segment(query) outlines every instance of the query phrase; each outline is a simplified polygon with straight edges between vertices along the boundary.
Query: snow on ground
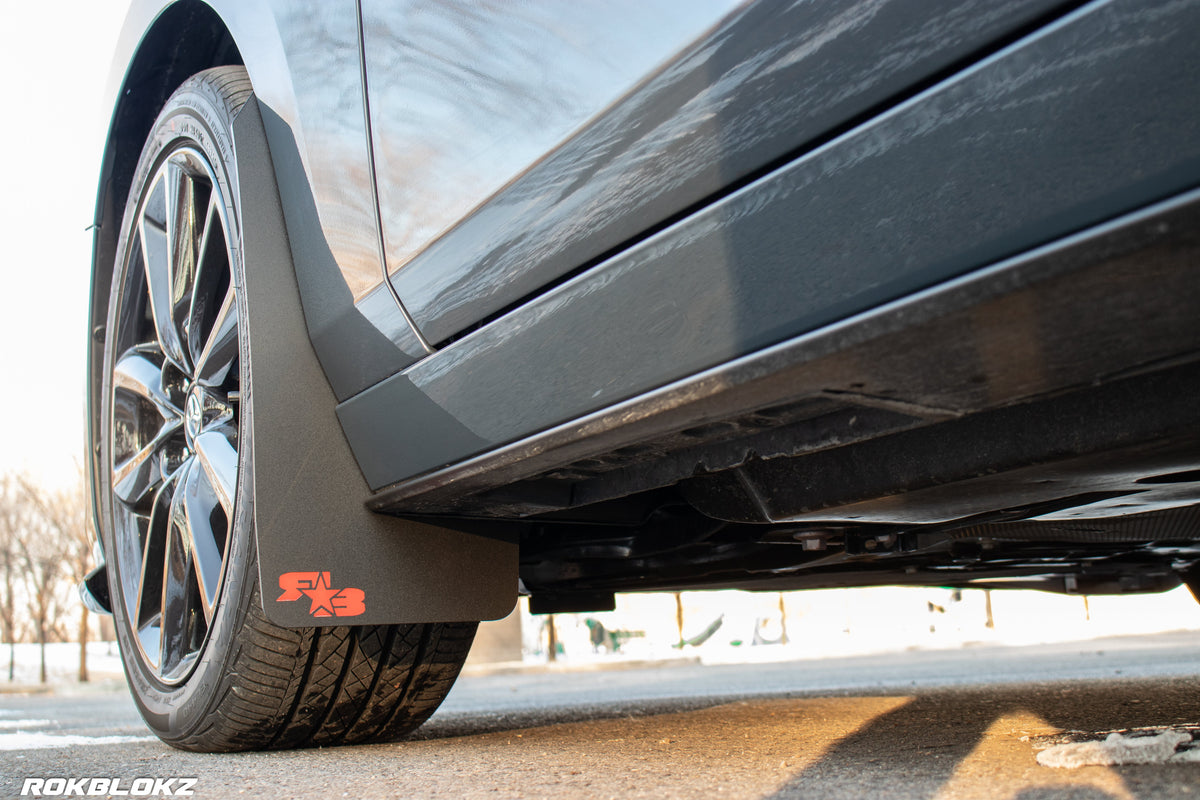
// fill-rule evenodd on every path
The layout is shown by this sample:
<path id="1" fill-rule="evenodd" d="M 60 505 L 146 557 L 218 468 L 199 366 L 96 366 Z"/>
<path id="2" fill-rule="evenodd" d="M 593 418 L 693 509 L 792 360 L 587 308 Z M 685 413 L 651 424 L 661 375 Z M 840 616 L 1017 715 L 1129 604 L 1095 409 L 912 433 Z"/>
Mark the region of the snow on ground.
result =
<path id="1" fill-rule="evenodd" d="M 1058 768 L 1077 768 L 1085 766 L 1109 766 L 1113 765 L 1191 762 L 1200 761 L 1200 749 L 1187 747 L 1179 748 L 1192 742 L 1192 735 L 1188 732 L 1173 730 L 1164 730 L 1156 734 L 1148 735 L 1135 735 L 1113 732 L 1101 741 L 1070 742 L 1053 746 L 1038 753 L 1037 762 L 1042 766 Z"/>
<path id="2" fill-rule="evenodd" d="M 30 688 L 39 685 L 40 653 L 38 645 L 29 643 L 18 643 L 12 650 L 8 644 L 0 645 L 0 693 L 7 688 Z M 116 642 L 90 642 L 88 646 L 88 667 L 90 682 L 97 685 L 103 685 L 125 681 Z M 48 684 L 56 686 L 77 684 L 80 650 L 78 643 L 52 643 L 46 645 L 46 657 Z M 10 657 L 15 654 L 13 680 L 9 680 Z"/>
<path id="3" fill-rule="evenodd" d="M 988 594 L 982 591 L 916 587 L 877 587 L 873 588 L 750 593 L 737 591 L 683 592 L 684 639 L 697 639 L 720 619 L 720 623 L 703 643 L 680 647 L 674 594 L 618 595 L 614 612 L 554 615 L 562 662 L 606 661 L 616 657 L 632 660 L 692 657 L 709 664 L 796 660 L 872 654 L 918 649 L 951 649 L 981 644 L 1026 645 L 1200 629 L 1200 606 L 1183 586 L 1162 594 L 1081 597 L 1033 591 L 991 591 L 991 623 L 988 627 Z M 546 617 L 528 615 L 524 601 L 521 606 L 526 662 L 546 661 Z M 594 646 L 595 621 L 615 634 L 620 648 L 614 653 L 607 642 Z"/>
<path id="4" fill-rule="evenodd" d="M 58 734 L 36 731 L 18 731 L 14 733 L 0 733 L 0 751 L 13 750 L 34 750 L 69 747 L 80 745 L 93 745 L 120 744 L 133 742 L 152 741 L 155 737 L 143 736 L 89 736 Z"/>

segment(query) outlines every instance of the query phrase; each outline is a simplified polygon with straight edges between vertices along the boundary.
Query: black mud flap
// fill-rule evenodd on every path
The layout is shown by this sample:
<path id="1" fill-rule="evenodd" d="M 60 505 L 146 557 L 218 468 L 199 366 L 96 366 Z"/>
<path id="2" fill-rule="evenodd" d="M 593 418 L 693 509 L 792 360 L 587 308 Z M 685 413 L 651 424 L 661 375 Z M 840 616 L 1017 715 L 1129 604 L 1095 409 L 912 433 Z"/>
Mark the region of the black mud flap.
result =
<path id="1" fill-rule="evenodd" d="M 248 342 L 253 394 L 242 401 L 251 411 L 255 524 L 263 604 L 268 619 L 281 626 L 344 625 L 483 620 L 504 617 L 515 604 L 517 588 L 517 545 L 373 513 L 364 506 L 370 492 L 338 423 L 335 398 L 310 343 L 305 323 L 272 162 L 258 103 L 253 97 L 242 109 L 233 126 L 245 261 L 244 301 L 248 311 Z"/>

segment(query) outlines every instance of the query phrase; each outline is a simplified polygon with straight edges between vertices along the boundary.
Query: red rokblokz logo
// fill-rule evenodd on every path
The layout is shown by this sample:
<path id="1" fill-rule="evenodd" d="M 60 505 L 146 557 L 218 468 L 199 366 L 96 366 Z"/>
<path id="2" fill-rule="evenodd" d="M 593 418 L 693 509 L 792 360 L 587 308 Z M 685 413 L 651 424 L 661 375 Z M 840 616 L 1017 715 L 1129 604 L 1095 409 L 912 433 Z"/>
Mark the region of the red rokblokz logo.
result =
<path id="1" fill-rule="evenodd" d="M 363 590 L 351 587 L 336 589 L 331 587 L 330 572 L 288 572 L 279 576 L 279 587 L 284 591 L 276 602 L 285 602 L 299 600 L 306 595 L 311 601 L 309 614 L 314 617 L 343 617 L 360 615 L 365 612 L 365 595 Z"/>

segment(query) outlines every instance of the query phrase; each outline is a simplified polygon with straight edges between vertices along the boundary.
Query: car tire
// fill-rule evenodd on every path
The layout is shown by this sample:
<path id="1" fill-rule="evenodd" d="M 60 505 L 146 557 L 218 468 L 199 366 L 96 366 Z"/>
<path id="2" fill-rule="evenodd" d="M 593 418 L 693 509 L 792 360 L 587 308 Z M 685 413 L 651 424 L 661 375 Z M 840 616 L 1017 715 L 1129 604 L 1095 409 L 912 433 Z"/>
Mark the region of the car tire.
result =
<path id="1" fill-rule="evenodd" d="M 264 617 L 253 526 L 252 380 L 246 350 L 247 308 L 242 295 L 244 269 L 231 124 L 253 90 L 243 67 L 220 67 L 194 75 L 171 96 L 149 134 L 135 172 L 123 218 L 105 331 L 104 378 L 96 496 L 118 640 L 132 694 L 149 727 L 164 741 L 183 750 L 214 751 L 315 746 L 394 740 L 413 730 L 433 713 L 455 681 L 474 636 L 476 623 L 280 628 Z"/>

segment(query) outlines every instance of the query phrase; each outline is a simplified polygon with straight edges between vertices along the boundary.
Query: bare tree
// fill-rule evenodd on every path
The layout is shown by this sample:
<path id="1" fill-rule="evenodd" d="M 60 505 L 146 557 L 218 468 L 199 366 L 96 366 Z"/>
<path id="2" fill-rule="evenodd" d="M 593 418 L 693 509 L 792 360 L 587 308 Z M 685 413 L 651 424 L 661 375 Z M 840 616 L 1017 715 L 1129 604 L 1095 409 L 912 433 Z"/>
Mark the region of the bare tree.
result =
<path id="1" fill-rule="evenodd" d="M 91 568 L 94 555 L 94 530 L 87 500 L 87 485 L 81 468 L 76 481 L 68 492 L 61 493 L 60 499 L 69 524 L 67 529 L 66 546 L 72 593 L 72 597 L 77 597 L 76 591 Z M 89 681 L 87 658 L 87 648 L 89 636 L 89 609 L 84 603 L 79 602 L 80 615 L 78 625 L 78 640 L 80 648 L 78 680 L 83 683 Z"/>
<path id="2" fill-rule="evenodd" d="M 31 606 L 42 652 L 41 680 L 45 682 L 45 644 L 48 634 L 59 626 L 59 620 L 68 604 L 63 602 L 64 595 L 73 600 L 74 590 L 83 579 L 91 563 L 93 538 L 87 506 L 82 471 L 68 488 L 51 490 L 36 486 L 24 479 L 20 482 L 33 514 L 28 530 L 38 530 L 39 540 L 24 549 L 32 600 Z M 80 610 L 78 633 L 80 652 L 78 675 L 79 682 L 88 682 L 87 647 L 89 635 L 89 611 L 83 603 L 70 604 Z"/>
<path id="3" fill-rule="evenodd" d="M 0 475 L 0 569 L 2 573 L 0 591 L 2 598 L 0 605 L 0 631 L 9 647 L 8 681 L 13 682 L 15 675 L 15 645 L 17 636 L 16 615 L 16 586 L 18 579 L 18 563 L 21 556 L 18 538 L 21 525 L 21 508 L 19 487 L 11 474 Z"/>
<path id="4" fill-rule="evenodd" d="M 54 595 L 60 586 L 62 570 L 62 560 L 59 553 L 54 552 L 54 542 L 50 540 L 47 529 L 40 518 L 33 517 L 18 532 L 18 543 L 23 576 L 28 592 L 28 608 L 35 633 L 36 640 L 40 647 L 40 682 L 45 683 L 47 679 L 45 646 L 54 606 Z"/>

